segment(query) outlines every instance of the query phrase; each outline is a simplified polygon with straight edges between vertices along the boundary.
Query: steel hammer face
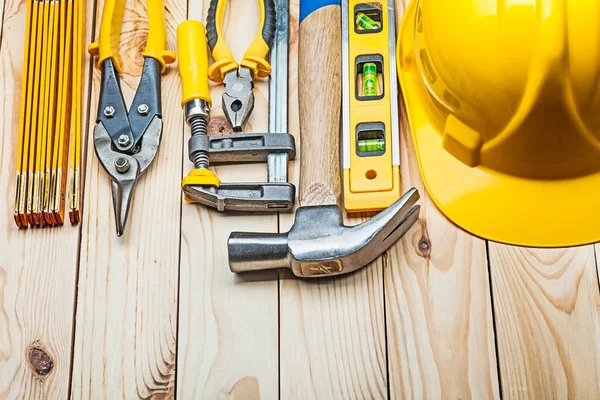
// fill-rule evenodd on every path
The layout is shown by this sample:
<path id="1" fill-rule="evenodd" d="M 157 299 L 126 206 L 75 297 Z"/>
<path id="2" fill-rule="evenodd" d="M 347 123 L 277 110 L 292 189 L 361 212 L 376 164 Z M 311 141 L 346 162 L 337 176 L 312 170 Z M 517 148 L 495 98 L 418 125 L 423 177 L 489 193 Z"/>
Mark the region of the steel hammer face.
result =
<path id="1" fill-rule="evenodd" d="M 277 268 L 290 268 L 297 277 L 314 278 L 346 274 L 357 270 L 367 265 L 395 243 L 418 219 L 420 208 L 416 203 L 419 198 L 418 191 L 413 188 L 391 206 L 366 222 L 352 227 L 344 226 L 341 212 L 338 206 L 334 205 L 300 207 L 297 211 L 295 223 L 290 231 L 286 234 L 231 233 L 228 243 L 229 259 L 231 271 L 236 273 Z"/>

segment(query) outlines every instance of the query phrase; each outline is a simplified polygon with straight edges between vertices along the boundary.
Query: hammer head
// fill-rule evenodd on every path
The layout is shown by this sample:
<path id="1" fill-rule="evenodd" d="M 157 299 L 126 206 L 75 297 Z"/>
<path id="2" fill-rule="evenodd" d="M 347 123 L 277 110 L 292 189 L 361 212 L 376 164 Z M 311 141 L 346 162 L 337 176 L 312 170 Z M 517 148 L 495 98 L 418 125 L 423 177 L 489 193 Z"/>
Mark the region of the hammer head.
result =
<path id="1" fill-rule="evenodd" d="M 418 219 L 420 207 L 415 205 L 419 197 L 418 191 L 413 188 L 388 208 L 369 220 L 357 226 L 344 226 L 342 214 L 339 208 L 335 205 L 313 206 L 301 207 L 297 209 L 295 222 L 291 230 L 285 234 L 232 233 L 228 241 L 229 261 L 231 269 L 234 273 L 288 267 L 297 276 L 306 278 L 338 275 L 353 272 L 367 265 L 395 243 Z"/>

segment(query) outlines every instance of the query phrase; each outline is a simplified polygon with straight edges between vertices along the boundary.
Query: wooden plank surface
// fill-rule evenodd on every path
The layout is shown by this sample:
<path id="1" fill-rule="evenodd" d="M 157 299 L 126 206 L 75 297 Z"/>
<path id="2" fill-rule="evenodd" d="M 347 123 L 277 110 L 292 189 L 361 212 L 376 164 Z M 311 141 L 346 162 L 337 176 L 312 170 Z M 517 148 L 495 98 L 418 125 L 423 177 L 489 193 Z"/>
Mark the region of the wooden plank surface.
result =
<path id="1" fill-rule="evenodd" d="M 402 122 L 402 170 L 404 190 L 415 185 L 421 192 L 422 217 L 404 239 L 370 266 L 351 276 L 318 282 L 297 280 L 286 273 L 269 272 L 242 276 L 232 275 L 227 264 L 226 240 L 231 230 L 283 232 L 290 228 L 294 216 L 227 215 L 182 202 L 179 184 L 192 166 L 187 157 L 188 127 L 184 127 L 176 64 L 163 77 L 164 136 L 157 159 L 137 187 L 124 239 L 116 238 L 109 180 L 96 159 L 92 141 L 87 141 L 86 184 L 82 226 L 18 231 L 10 213 L 0 213 L 0 308 L 0 398 L 81 398 L 230 398 L 234 399 L 441 398 L 600 398 L 600 294 L 595 246 L 552 250 L 526 249 L 486 242 L 463 232 L 445 219 L 424 192 L 405 118 Z M 25 11 L 25 0 L 0 0 L 3 11 L 0 48 L 0 91 L 6 100 L 20 98 Z M 120 47 L 126 71 L 122 86 L 129 103 L 139 80 L 146 34 L 146 5 L 142 0 L 128 0 Z M 19 113 L 18 101 L 4 101 L 1 108 L 0 169 L 1 208 L 12 210 L 14 198 L 14 165 Z M 259 23 L 254 1 L 231 0 L 224 22 L 226 39 L 239 60 Z M 188 17 L 204 21 L 209 1 L 165 0 L 169 49 L 176 50 L 176 25 Z M 289 129 L 299 141 L 297 78 L 298 0 L 291 0 L 290 104 Z M 265 165 L 217 167 L 216 171 L 223 181 L 266 180 Z M 265 80 L 257 84 L 255 109 L 246 131 L 266 131 L 268 88 Z M 229 134 L 220 105 L 222 87 L 211 85 L 214 106 L 210 134 Z M 85 89 L 91 115 L 84 137 L 92 137 L 101 74 L 95 69 L 90 90 Z M 88 0 L 86 41 L 95 39 L 103 1 Z M 290 175 L 298 184 L 298 166 L 292 162 Z M 396 0 L 399 18 L 408 0 Z M 41 376 L 47 361 L 53 361 L 49 374 Z"/>
<path id="2" fill-rule="evenodd" d="M 12 212 L 14 204 L 15 182 L 14 165 L 17 151 L 19 108 L 25 27 L 26 0 L 8 0 L 0 2 L 3 12 L 2 39 L 0 54 L 0 92 L 4 101 L 0 110 L 1 137 L 0 156 L 0 192 L 4 193 L 0 200 L 0 224 L 3 228 L 0 232 L 0 398 L 67 398 L 71 361 L 71 350 L 77 263 L 78 228 L 69 226 L 58 229 L 38 229 L 18 230 L 14 224 Z"/>
<path id="3" fill-rule="evenodd" d="M 509 399 L 554 398 L 591 399 L 600 397 L 600 302 L 594 245 L 568 249 L 526 249 L 490 243 L 490 261 L 497 332 L 499 365 L 504 397 Z"/>
<path id="4" fill-rule="evenodd" d="M 440 213 L 425 190 L 421 177 L 403 102 L 401 102 L 401 172 L 404 191 L 415 186 L 421 194 L 421 213 L 419 221 L 388 254 L 385 265 L 385 290 L 390 387 L 391 398 L 499 398 L 499 393 L 489 281 L 485 241 L 474 237 L 457 228 Z M 408 1 L 397 0 L 396 5 L 396 17 L 399 22 Z"/>
<path id="5" fill-rule="evenodd" d="M 278 397 L 278 284 L 276 271 L 240 276 L 231 273 L 228 266 L 227 239 L 232 230 L 273 232 L 277 230 L 277 215 L 224 214 L 197 204 L 184 203 L 182 207 L 180 300 L 177 391 L 180 398 L 211 399 L 223 398 L 242 399 L 273 399 Z M 230 0 L 223 21 L 224 37 L 237 60 L 240 60 L 259 28 L 259 15 L 256 1 Z M 256 80 L 255 85 L 255 108 L 245 128 L 245 132 L 266 132 L 268 127 L 268 80 Z M 266 164 L 218 166 L 215 170 L 222 182 L 241 182 L 266 181 Z M 221 102 L 223 85 L 211 84 L 212 109 L 209 135 L 225 135 L 233 132 L 224 118 Z M 190 1 L 188 18 L 205 22 L 209 1 Z M 187 142 L 190 132 L 186 127 L 183 154 L 183 175 L 187 174 L 194 166 L 188 161 Z"/>
<path id="6" fill-rule="evenodd" d="M 173 395 L 175 378 L 177 315 L 177 297 L 180 231 L 180 188 L 182 136 L 183 127 L 180 115 L 180 92 L 176 64 L 168 67 L 167 73 L 162 76 L 162 100 L 164 127 L 161 145 L 155 160 L 136 187 L 132 205 L 124 236 L 120 239 L 116 235 L 109 177 L 101 167 L 94 153 L 92 140 L 88 141 L 82 233 L 72 384 L 72 397 L 77 398 L 110 398 L 165 397 Z M 147 11 L 145 2 L 128 0 L 122 30 L 120 50 L 124 69 L 121 85 L 127 104 L 130 104 L 138 84 L 143 63 L 141 52 L 145 45 L 147 34 Z M 168 43 L 167 49 L 176 50 L 175 33 L 177 24 L 185 18 L 186 0 L 166 0 L 165 4 Z M 96 115 L 100 77 L 99 69 L 95 69 L 91 98 L 92 117 Z M 85 131 L 91 139 L 95 118 L 91 118 Z M 99 0 L 95 17 L 99 22 L 103 6 Z M 94 38 L 98 35 L 98 24 Z"/>

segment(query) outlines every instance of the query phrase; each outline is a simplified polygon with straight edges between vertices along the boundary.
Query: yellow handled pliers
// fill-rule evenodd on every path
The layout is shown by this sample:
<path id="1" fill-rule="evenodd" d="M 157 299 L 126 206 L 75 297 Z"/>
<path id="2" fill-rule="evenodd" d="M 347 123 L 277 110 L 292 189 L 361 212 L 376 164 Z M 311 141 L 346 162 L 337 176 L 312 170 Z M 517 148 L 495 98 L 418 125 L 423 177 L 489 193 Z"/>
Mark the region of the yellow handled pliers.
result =
<path id="1" fill-rule="evenodd" d="M 154 159 L 159 147 L 163 128 L 161 104 L 161 75 L 166 69 L 166 65 L 175 61 L 175 53 L 166 50 L 166 35 L 164 0 L 147 0 L 148 16 L 148 35 L 146 47 L 142 54 L 145 58 L 140 82 L 129 111 L 125 104 L 120 85 L 120 77 L 122 66 L 118 51 L 118 47 L 126 0 L 105 0 L 98 40 L 89 46 L 89 53 L 98 57 L 102 75 L 97 118 L 94 134 L 94 144 L 96 153 L 100 162 L 112 180 L 112 194 L 118 237 L 123 234 L 135 185 L 138 179 L 147 169 Z"/>
<path id="2" fill-rule="evenodd" d="M 260 15 L 260 28 L 253 41 L 238 65 L 223 38 L 222 22 L 226 7 L 227 0 L 211 0 L 207 17 L 207 39 L 215 62 L 209 69 L 208 73 L 211 80 L 218 83 L 225 83 L 225 92 L 222 97 L 224 112 L 234 131 L 240 132 L 248 119 L 254 107 L 253 81 L 254 77 L 263 78 L 271 75 L 271 67 L 266 58 L 276 30 L 276 14 L 273 0 L 258 0 Z"/>

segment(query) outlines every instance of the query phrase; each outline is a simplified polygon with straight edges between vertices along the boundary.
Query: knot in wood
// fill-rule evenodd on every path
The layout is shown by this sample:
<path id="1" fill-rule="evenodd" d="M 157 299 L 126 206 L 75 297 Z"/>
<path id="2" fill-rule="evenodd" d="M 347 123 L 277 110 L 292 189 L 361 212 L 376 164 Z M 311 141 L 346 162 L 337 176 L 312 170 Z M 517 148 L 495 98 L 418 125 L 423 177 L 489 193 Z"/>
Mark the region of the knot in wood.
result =
<path id="1" fill-rule="evenodd" d="M 31 366 L 35 373 L 40 377 L 44 377 L 51 373 L 54 365 L 53 360 L 48 354 L 41 346 L 37 341 L 36 343 L 32 344 L 29 350 L 28 358 Z"/>
<path id="2" fill-rule="evenodd" d="M 218 136 L 231 135 L 235 133 L 230 125 L 224 116 L 218 116 L 210 119 L 210 121 L 207 128 L 208 136 Z"/>
<path id="3" fill-rule="evenodd" d="M 422 225 L 421 234 L 418 240 L 417 245 L 417 254 L 422 257 L 429 259 L 431 255 L 432 245 L 425 222 L 423 222 Z"/>

